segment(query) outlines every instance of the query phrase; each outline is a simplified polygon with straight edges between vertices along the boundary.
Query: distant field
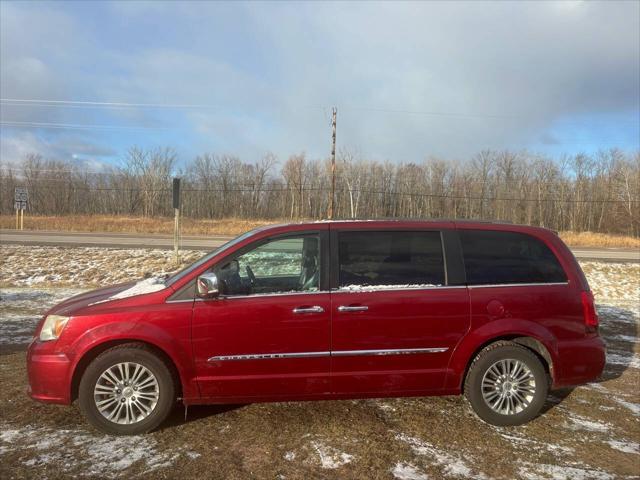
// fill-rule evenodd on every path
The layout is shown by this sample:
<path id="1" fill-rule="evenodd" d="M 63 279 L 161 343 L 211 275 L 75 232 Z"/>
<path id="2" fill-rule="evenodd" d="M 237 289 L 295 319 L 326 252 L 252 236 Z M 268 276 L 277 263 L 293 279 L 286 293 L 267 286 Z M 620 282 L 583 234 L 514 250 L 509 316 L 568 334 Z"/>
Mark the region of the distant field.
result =
<path id="1" fill-rule="evenodd" d="M 73 231 L 80 232 L 115 232 L 169 234 L 173 233 L 173 218 L 159 217 L 150 218 L 104 215 L 85 215 L 81 216 L 26 216 L 24 229 L 33 230 Z M 182 218 L 182 235 L 236 235 L 256 227 L 276 223 L 288 222 L 288 219 L 277 219 L 269 220 L 232 218 L 213 220 Z M 640 248 L 640 238 L 618 235 L 589 232 L 576 232 L 566 231 L 559 234 L 567 244 L 576 247 L 599 247 Z M 11 215 L 0 215 L 0 228 L 15 228 L 15 217 Z"/>
<path id="2" fill-rule="evenodd" d="M 640 248 L 640 238 L 618 235 L 607 234 L 591 232 L 575 232 L 567 231 L 565 232 L 560 232 L 560 236 L 568 245 L 576 247 L 607 247 L 630 248 Z"/>
<path id="3" fill-rule="evenodd" d="M 74 231 L 79 232 L 115 232 L 138 233 L 172 234 L 174 226 L 174 219 L 166 217 L 156 217 L 152 218 L 103 215 L 82 215 L 78 216 L 26 216 L 24 228 L 30 230 Z M 181 231 L 183 235 L 237 235 L 251 229 L 259 226 L 283 222 L 278 220 L 236 219 L 238 218 L 231 218 L 216 220 L 181 218 L 182 227 Z M 15 217 L 10 215 L 0 215 L 0 228 L 15 228 Z"/>

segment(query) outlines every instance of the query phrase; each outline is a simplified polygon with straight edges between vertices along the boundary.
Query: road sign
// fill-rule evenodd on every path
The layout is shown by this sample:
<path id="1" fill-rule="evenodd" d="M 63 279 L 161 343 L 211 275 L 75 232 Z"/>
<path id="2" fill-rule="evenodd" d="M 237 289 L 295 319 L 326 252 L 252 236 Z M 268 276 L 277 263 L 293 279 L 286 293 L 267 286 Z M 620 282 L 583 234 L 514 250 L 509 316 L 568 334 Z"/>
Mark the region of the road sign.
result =
<path id="1" fill-rule="evenodd" d="M 26 187 L 15 187 L 14 196 L 14 208 L 17 210 L 23 210 L 27 208 L 28 198 L 28 191 Z"/>
<path id="2" fill-rule="evenodd" d="M 24 226 L 24 212 L 27 208 L 28 200 L 28 191 L 26 187 L 15 187 L 14 194 L 14 208 L 16 212 L 16 229 L 20 228 L 21 231 Z"/>
<path id="3" fill-rule="evenodd" d="M 176 209 L 180 208 L 180 178 L 173 178 L 173 208 Z"/>
<path id="4" fill-rule="evenodd" d="M 14 201 L 17 202 L 22 202 L 26 203 L 28 200 L 28 191 L 26 187 L 15 187 L 14 197 Z M 26 205 L 25 207 L 22 208 L 26 208 Z"/>

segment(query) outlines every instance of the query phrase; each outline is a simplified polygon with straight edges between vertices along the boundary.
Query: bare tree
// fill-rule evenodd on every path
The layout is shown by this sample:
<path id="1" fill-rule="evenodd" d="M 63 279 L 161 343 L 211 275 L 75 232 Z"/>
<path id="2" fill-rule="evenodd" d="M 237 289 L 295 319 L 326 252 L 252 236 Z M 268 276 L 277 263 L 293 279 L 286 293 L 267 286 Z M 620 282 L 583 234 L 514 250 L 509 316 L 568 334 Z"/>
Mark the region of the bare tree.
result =
<path id="1" fill-rule="evenodd" d="M 431 218 L 439 217 L 496 219 L 544 226 L 558 230 L 585 230 L 640 235 L 640 152 L 629 154 L 617 148 L 592 155 L 581 154 L 554 159 L 526 152 L 482 151 L 468 161 L 452 161 L 431 157 L 420 163 L 381 162 L 363 158 L 352 151 L 342 149 L 338 158 L 335 218 L 372 218 L 395 217 Z M 146 150 L 134 146 L 125 155 L 121 165 L 93 173 L 72 162 L 44 158 L 36 154 L 26 155 L 19 168 L 0 165 L 0 212 L 12 212 L 14 186 L 29 187 L 31 212 L 38 214 L 99 214 L 157 216 L 171 216 L 171 177 L 177 174 L 177 154 L 170 148 Z M 329 159 L 310 159 L 303 153 L 290 156 L 278 171 L 276 157 L 269 153 L 254 161 L 244 161 L 234 155 L 206 153 L 184 163 L 183 214 L 193 218 L 220 218 L 233 216 L 244 218 L 323 218 L 327 210 L 331 181 Z"/>

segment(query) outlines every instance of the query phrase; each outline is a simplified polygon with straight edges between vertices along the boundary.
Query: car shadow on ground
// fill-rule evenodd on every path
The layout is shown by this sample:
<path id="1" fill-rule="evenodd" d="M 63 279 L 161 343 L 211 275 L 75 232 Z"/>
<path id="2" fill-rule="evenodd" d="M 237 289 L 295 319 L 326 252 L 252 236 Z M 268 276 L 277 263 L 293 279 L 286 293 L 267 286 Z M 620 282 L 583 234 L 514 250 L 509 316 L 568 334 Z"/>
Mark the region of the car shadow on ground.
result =
<path id="1" fill-rule="evenodd" d="M 234 404 L 212 405 L 191 405 L 187 408 L 186 415 L 184 405 L 178 404 L 171 413 L 167 419 L 158 430 L 170 429 L 177 426 L 186 424 L 213 416 L 220 415 L 225 413 L 243 408 L 247 404 Z"/>
<path id="2" fill-rule="evenodd" d="M 607 345 L 607 361 L 602 377 L 597 381 L 599 383 L 619 378 L 628 369 L 637 366 L 638 359 L 635 355 L 635 346 L 640 336 L 638 314 L 628 309 L 610 305 L 598 305 L 598 313 L 600 317 L 600 334 Z"/>

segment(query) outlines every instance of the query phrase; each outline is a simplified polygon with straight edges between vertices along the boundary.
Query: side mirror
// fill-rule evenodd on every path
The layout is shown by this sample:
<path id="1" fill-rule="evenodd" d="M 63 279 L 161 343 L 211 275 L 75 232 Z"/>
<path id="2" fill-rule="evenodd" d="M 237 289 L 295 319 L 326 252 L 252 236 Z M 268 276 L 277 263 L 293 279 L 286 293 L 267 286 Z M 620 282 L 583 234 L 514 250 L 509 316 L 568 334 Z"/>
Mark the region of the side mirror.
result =
<path id="1" fill-rule="evenodd" d="M 219 293 L 218 279 L 215 273 L 210 272 L 200 275 L 197 279 L 196 283 L 197 289 L 197 295 L 201 298 L 210 299 L 218 297 Z"/>

